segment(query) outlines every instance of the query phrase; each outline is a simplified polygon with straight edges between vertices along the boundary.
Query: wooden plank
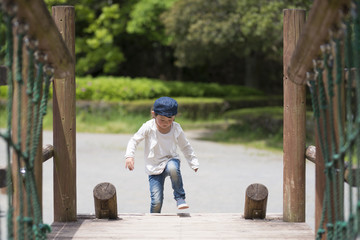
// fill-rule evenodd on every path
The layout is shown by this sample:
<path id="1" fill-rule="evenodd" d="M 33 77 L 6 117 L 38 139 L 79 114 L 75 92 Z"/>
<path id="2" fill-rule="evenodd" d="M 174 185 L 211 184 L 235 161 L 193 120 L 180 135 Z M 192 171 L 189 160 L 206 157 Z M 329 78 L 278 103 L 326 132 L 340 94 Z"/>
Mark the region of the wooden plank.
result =
<path id="1" fill-rule="evenodd" d="M 301 35 L 293 55 L 292 55 L 290 63 L 287 69 L 287 74 L 291 80 L 297 84 L 306 84 L 306 73 L 312 69 L 312 60 L 317 58 L 320 52 L 320 45 L 325 43 L 328 39 L 329 30 L 334 27 L 335 24 L 339 22 L 339 18 L 341 10 L 349 6 L 351 1 L 349 0 L 338 0 L 320 1 L 314 1 L 314 2 L 309 14 L 308 20 Z"/>
<path id="2" fill-rule="evenodd" d="M 76 203 L 76 119 L 75 64 L 69 70 L 69 75 L 65 78 L 55 78 L 53 86 L 53 135 L 54 157 L 54 221 L 76 221 L 77 208 Z M 75 56 L 75 14 L 74 7 L 70 6 L 57 6 L 52 8 L 53 17 L 57 26 L 63 37 L 66 44 L 70 50 L 72 56 Z"/>
<path id="3" fill-rule="evenodd" d="M 74 59 L 65 44 L 45 4 L 43 0 L 2 0 L 8 11 L 14 4 L 17 5 L 17 16 L 20 21 L 25 21 L 29 27 L 29 35 L 36 38 L 38 41 L 38 49 L 46 53 L 48 60 L 55 68 L 55 75 L 59 77 L 65 77 L 71 74 L 71 67 L 74 63 Z"/>
<path id="4" fill-rule="evenodd" d="M 305 147 L 306 133 L 306 89 L 305 85 L 297 85 L 292 81 L 292 77 L 287 75 L 288 64 L 296 46 L 299 37 L 305 23 L 306 12 L 303 10 L 294 10 L 286 9 L 284 12 L 284 25 L 283 29 L 284 47 L 283 59 L 284 69 L 284 76 L 283 83 L 284 89 L 283 146 L 283 205 L 284 220 L 292 222 L 305 222 Z"/>
<path id="5" fill-rule="evenodd" d="M 174 214 L 141 214 L 137 215 L 131 214 L 119 214 L 119 220 L 113 220 L 97 219 L 92 216 L 85 218 L 78 217 L 78 221 L 69 223 L 60 223 L 56 222 L 52 224 L 52 233 L 48 235 L 48 239 L 131 239 L 275 239 L 279 240 L 284 239 L 314 239 L 314 234 L 306 223 L 292 223 L 284 222 L 276 215 L 269 214 L 265 220 L 245 220 L 242 214 L 224 213 L 208 213 L 204 214 L 200 213 L 192 213 L 184 217 Z"/>

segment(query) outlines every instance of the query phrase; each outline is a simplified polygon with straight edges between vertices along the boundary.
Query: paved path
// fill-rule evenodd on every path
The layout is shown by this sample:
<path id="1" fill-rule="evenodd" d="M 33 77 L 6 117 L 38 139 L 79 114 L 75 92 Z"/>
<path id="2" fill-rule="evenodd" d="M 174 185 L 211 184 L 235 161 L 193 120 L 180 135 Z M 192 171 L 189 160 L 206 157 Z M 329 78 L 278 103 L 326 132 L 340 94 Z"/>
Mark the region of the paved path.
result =
<path id="1" fill-rule="evenodd" d="M 197 140 L 198 133 L 192 131 L 186 133 L 200 161 L 200 170 L 196 173 L 190 169 L 186 161 L 182 161 L 181 169 L 188 203 L 190 206 L 189 213 L 244 213 L 245 192 L 248 185 L 254 183 L 263 183 L 269 190 L 267 213 L 282 213 L 283 179 L 283 173 L 282 154 L 250 148 L 235 144 L 222 144 Z M 131 172 L 124 168 L 124 156 L 126 145 L 132 135 L 120 134 L 101 134 L 77 133 L 77 213 L 82 214 L 94 213 L 93 188 L 100 182 L 111 182 L 117 189 L 118 209 L 119 213 L 148 213 L 150 201 L 147 176 L 144 171 L 143 152 L 143 142 L 138 148 L 135 163 L 135 170 Z M 52 159 L 44 163 L 44 179 L 43 192 L 44 222 L 51 223 L 53 219 Z M 314 228 L 314 207 L 315 199 L 314 182 L 315 174 L 314 166 L 310 161 L 307 165 L 306 196 L 306 220 L 310 227 Z M 167 179 L 162 213 L 178 213 L 173 197 L 169 179 Z M 44 132 L 43 144 L 52 144 L 52 132 Z M 4 143 L 0 140 L 0 163 L 2 164 L 4 157 Z"/>

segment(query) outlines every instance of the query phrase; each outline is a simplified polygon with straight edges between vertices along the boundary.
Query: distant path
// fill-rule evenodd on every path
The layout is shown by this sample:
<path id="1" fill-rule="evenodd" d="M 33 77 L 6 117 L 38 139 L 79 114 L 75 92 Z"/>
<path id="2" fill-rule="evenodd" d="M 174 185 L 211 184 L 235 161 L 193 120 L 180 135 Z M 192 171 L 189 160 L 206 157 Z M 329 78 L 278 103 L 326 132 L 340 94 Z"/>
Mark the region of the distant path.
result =
<path id="1" fill-rule="evenodd" d="M 282 213 L 283 179 L 283 171 L 282 154 L 251 148 L 236 144 L 223 144 L 198 140 L 199 132 L 193 131 L 185 131 L 200 161 L 200 168 L 197 173 L 193 172 L 183 157 L 181 169 L 188 203 L 190 207 L 189 212 L 198 213 L 244 213 L 245 190 L 251 183 L 263 183 L 269 190 L 267 213 Z M 124 168 L 124 155 L 127 143 L 132 135 L 126 134 L 103 134 L 77 133 L 77 210 L 78 214 L 94 213 L 93 189 L 99 182 L 110 182 L 116 187 L 119 213 L 148 213 L 150 204 L 147 176 L 144 172 L 143 153 L 143 142 L 138 148 L 135 163 L 135 169 L 132 173 Z M 44 221 L 50 224 L 53 220 L 53 194 L 52 159 L 44 163 L 44 177 L 43 193 Z M 315 175 L 314 164 L 308 162 L 307 167 L 306 199 L 307 203 L 306 207 L 307 223 L 314 229 L 314 208 L 315 198 L 314 181 Z M 178 212 L 173 199 L 169 178 L 166 182 L 165 196 L 162 213 L 174 213 Z M 52 143 L 52 133 L 44 131 L 43 145 Z M 5 160 L 4 141 L 0 141 L 0 165 Z"/>

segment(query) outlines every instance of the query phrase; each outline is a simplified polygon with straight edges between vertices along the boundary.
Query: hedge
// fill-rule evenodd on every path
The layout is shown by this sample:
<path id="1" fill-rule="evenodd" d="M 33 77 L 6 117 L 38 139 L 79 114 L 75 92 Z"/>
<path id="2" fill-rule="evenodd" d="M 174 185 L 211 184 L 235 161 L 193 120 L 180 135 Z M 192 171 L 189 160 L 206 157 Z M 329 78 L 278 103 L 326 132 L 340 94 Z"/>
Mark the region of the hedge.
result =
<path id="1" fill-rule="evenodd" d="M 239 96 L 262 95 L 263 93 L 258 90 L 241 86 L 231 85 L 225 85 L 223 86 L 216 83 L 201 83 L 172 81 L 164 81 L 155 79 L 143 78 L 115 77 L 99 77 L 95 78 L 89 77 L 78 77 L 76 81 L 76 89 L 77 99 L 82 100 L 94 100 L 117 101 L 131 100 L 148 99 L 153 99 L 161 96 L 182 97 L 234 97 Z"/>
<path id="2" fill-rule="evenodd" d="M 144 99 L 153 99 L 161 96 L 207 98 L 226 98 L 250 96 L 259 96 L 264 94 L 258 90 L 242 86 L 234 85 L 221 85 L 217 83 L 197 83 L 193 82 L 165 81 L 156 79 L 144 78 L 116 77 L 76 77 L 76 94 L 77 100 L 102 101 L 108 101 L 112 102 L 121 101 L 128 101 Z M 0 98 L 6 98 L 7 92 L 7 86 L 0 86 Z"/>

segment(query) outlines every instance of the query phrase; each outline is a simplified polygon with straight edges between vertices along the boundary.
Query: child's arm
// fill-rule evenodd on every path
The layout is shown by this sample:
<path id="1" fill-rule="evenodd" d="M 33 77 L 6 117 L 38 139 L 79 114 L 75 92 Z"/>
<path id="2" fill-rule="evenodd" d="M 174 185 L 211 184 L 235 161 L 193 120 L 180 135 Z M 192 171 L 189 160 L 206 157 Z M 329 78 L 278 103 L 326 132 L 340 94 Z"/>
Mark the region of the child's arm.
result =
<path id="1" fill-rule="evenodd" d="M 127 157 L 126 159 L 125 168 L 128 168 L 131 172 L 134 168 L 134 158 L 132 157 Z"/>
<path id="2" fill-rule="evenodd" d="M 131 172 L 134 168 L 134 160 L 135 152 L 139 143 L 145 138 L 146 130 L 146 124 L 142 124 L 144 125 L 139 129 L 137 133 L 135 133 L 128 143 L 125 155 L 126 160 L 125 161 L 125 168 L 128 168 Z"/>
<path id="3" fill-rule="evenodd" d="M 196 172 L 198 171 L 199 166 L 199 162 L 192 147 L 189 142 L 185 136 L 184 132 L 182 131 L 179 136 L 178 139 L 178 143 L 180 148 L 189 164 L 192 169 Z"/>

